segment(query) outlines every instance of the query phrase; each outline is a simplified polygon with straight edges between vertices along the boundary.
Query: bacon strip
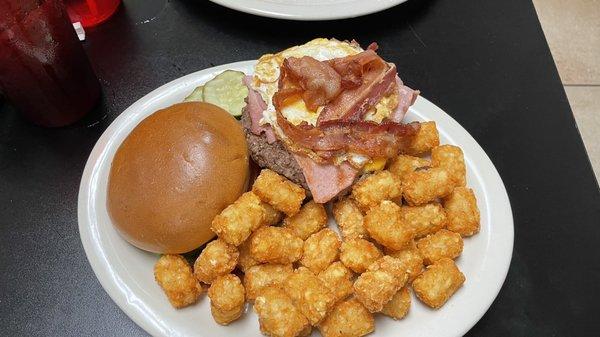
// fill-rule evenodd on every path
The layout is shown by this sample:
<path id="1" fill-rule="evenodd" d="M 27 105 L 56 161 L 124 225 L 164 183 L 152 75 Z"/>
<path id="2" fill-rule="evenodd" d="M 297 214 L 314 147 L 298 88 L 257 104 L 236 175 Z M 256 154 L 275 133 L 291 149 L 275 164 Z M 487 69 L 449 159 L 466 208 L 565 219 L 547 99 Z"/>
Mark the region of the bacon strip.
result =
<path id="1" fill-rule="evenodd" d="M 295 158 L 303 172 L 306 181 L 315 202 L 320 203 L 326 203 L 351 185 L 358 175 L 358 171 L 347 163 L 343 163 L 339 166 L 332 164 L 320 164 L 305 156 L 299 155 L 294 155 Z"/>
<path id="2" fill-rule="evenodd" d="M 379 124 L 369 121 L 341 121 L 331 122 L 325 126 L 315 127 L 306 124 L 294 125 L 287 121 L 281 112 L 277 111 L 277 122 L 287 137 L 294 142 L 293 146 L 310 149 L 315 152 L 324 159 L 328 159 L 332 153 L 346 153 L 351 152 L 366 155 L 372 157 L 391 157 L 406 148 L 418 129 L 418 124 L 405 124 L 389 121 L 385 121 Z"/>
<path id="3" fill-rule="evenodd" d="M 363 77 L 366 65 L 375 61 L 383 61 L 374 51 L 369 49 L 358 54 L 340 58 L 336 58 L 328 61 L 329 65 L 338 73 L 342 76 L 342 88 L 349 89 L 357 87 L 363 84 Z"/>
<path id="4" fill-rule="evenodd" d="M 321 111 L 317 123 L 319 125 L 323 125 L 335 120 L 361 120 L 366 112 L 379 101 L 384 95 L 389 93 L 395 88 L 396 84 L 395 80 L 397 73 L 395 65 L 386 63 L 370 49 L 357 55 L 365 55 L 358 59 L 352 59 L 356 55 L 349 57 L 346 64 L 350 67 L 349 69 L 357 68 L 356 64 L 362 65 L 361 69 L 362 73 L 361 79 L 362 83 L 357 87 L 351 89 L 345 90 Z M 357 70 L 349 70 L 354 73 Z"/>
<path id="5" fill-rule="evenodd" d="M 260 121 L 262 117 L 263 111 L 268 107 L 258 92 L 251 88 L 252 76 L 245 76 L 243 80 L 244 84 L 248 87 L 248 92 L 247 103 L 246 110 L 247 108 L 251 119 L 251 124 L 250 131 L 256 135 L 259 135 L 264 132 L 268 143 L 271 144 L 276 141 L 275 135 L 272 129 L 269 125 L 260 125 Z"/>
<path id="6" fill-rule="evenodd" d="M 319 61 L 311 57 L 304 56 L 301 58 L 291 57 L 284 60 L 280 69 L 281 71 L 279 86 L 279 90 L 274 96 L 274 104 L 276 108 L 280 109 L 286 99 L 294 95 L 300 94 L 309 110 L 315 110 L 320 106 L 327 104 L 341 92 L 341 76 L 328 63 Z"/>

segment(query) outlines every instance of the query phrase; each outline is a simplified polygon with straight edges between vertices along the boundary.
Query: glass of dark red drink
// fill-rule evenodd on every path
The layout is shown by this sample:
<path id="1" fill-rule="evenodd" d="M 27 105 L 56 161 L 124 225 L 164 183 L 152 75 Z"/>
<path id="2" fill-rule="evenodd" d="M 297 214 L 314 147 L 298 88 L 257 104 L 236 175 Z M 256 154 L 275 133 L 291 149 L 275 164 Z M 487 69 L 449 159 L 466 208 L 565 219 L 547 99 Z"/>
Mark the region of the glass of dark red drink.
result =
<path id="1" fill-rule="evenodd" d="M 117 9 L 121 2 L 121 0 L 64 0 L 67 10 L 72 22 L 81 22 L 83 27 L 91 27 L 101 23 L 109 18 Z"/>
<path id="2" fill-rule="evenodd" d="M 60 0 L 0 0 L 0 89 L 7 97 L 28 119 L 37 124 L 48 127 L 56 127 L 68 125 L 80 119 L 93 108 L 100 95 L 100 85 L 70 21 L 63 4 Z"/>

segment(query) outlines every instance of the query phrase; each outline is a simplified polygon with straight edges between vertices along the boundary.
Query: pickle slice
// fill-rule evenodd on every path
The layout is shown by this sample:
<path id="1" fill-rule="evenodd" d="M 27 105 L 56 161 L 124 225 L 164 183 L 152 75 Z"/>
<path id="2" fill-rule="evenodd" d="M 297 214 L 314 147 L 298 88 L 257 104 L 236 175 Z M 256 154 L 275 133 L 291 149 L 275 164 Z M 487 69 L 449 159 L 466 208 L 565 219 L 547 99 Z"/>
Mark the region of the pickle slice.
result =
<path id="1" fill-rule="evenodd" d="M 203 96 L 204 86 L 197 86 L 184 100 L 184 102 L 195 101 L 203 102 Z"/>
<path id="2" fill-rule="evenodd" d="M 245 100 L 248 94 L 248 89 L 243 83 L 244 73 L 242 72 L 230 70 L 226 70 L 211 80 L 205 83 L 203 91 L 203 101 L 214 104 L 229 112 L 233 116 L 238 117 L 242 115 L 242 110 L 246 104 Z"/>

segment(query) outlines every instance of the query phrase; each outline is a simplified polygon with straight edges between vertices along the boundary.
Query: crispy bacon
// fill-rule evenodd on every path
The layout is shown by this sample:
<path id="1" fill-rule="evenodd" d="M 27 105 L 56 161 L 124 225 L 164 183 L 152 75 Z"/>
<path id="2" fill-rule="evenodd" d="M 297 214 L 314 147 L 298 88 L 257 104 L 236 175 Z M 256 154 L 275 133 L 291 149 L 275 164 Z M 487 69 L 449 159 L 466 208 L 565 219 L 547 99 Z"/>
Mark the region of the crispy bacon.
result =
<path id="1" fill-rule="evenodd" d="M 375 61 L 379 61 L 383 62 L 379 56 L 372 50 L 368 50 L 358 54 L 340 58 L 336 58 L 328 61 L 329 65 L 338 73 L 342 76 L 342 87 L 345 89 L 349 89 L 357 87 L 363 84 L 363 75 L 365 70 L 365 66 L 370 63 Z"/>
<path id="2" fill-rule="evenodd" d="M 307 108 L 314 111 L 320 106 L 327 104 L 341 92 L 341 77 L 339 73 L 326 62 L 321 62 L 311 57 L 305 56 L 301 58 L 290 57 L 284 60 L 281 68 L 281 72 L 279 84 L 279 90 L 274 96 L 274 101 L 275 107 L 280 109 L 287 98 L 296 95 L 301 94 Z"/>
<path id="3" fill-rule="evenodd" d="M 296 126 L 287 121 L 281 112 L 277 111 L 277 122 L 287 137 L 293 141 L 294 145 L 312 150 L 325 160 L 330 158 L 332 153 L 356 153 L 366 155 L 370 157 L 392 157 L 406 147 L 418 129 L 418 124 L 405 124 L 389 121 L 385 121 L 379 124 L 371 121 L 337 121 L 328 123 L 328 125 L 315 127 L 304 123 Z"/>
<path id="4" fill-rule="evenodd" d="M 329 61 L 333 68 L 342 72 L 342 81 L 346 86 L 348 82 L 354 83 L 360 79 L 360 84 L 343 91 L 329 104 L 322 110 L 317 121 L 318 125 L 325 125 L 330 122 L 340 120 L 352 120 L 357 121 L 363 119 L 365 113 L 372 107 L 380 101 L 383 96 L 395 90 L 397 73 L 395 65 L 386 63 L 372 50 L 366 51 L 352 56 L 336 59 Z"/>

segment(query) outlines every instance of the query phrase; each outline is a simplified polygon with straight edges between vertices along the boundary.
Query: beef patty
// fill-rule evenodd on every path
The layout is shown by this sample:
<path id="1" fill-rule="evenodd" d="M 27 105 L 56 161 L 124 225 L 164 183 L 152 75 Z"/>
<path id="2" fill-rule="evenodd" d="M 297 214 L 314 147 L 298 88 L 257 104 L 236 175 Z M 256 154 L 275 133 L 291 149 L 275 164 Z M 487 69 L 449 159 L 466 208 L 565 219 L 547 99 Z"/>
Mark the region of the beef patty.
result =
<path id="1" fill-rule="evenodd" d="M 308 191 L 308 187 L 303 173 L 293 155 L 287 150 L 282 142 L 278 140 L 271 144 L 268 143 L 265 134 L 257 135 L 253 134 L 250 129 L 251 125 L 251 119 L 247 108 L 244 108 L 242 113 L 241 120 L 245 133 L 251 157 L 261 168 L 268 168 L 286 177 L 290 180 L 302 186 Z"/>

